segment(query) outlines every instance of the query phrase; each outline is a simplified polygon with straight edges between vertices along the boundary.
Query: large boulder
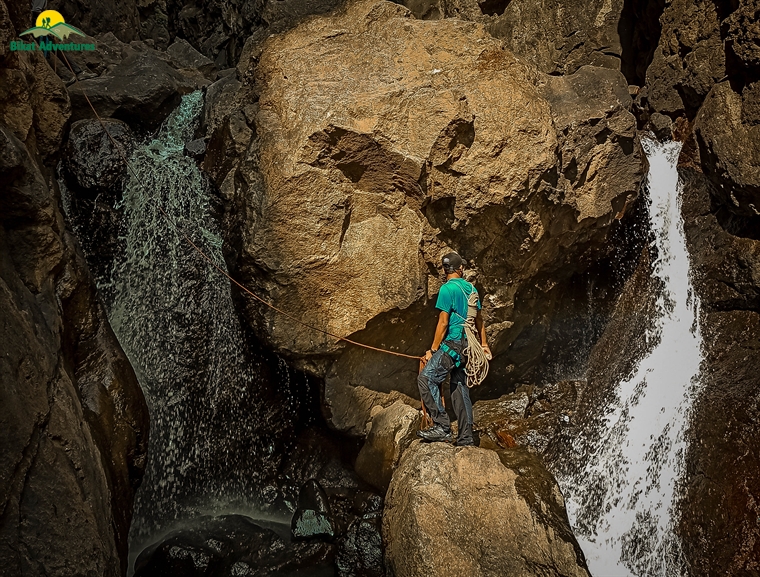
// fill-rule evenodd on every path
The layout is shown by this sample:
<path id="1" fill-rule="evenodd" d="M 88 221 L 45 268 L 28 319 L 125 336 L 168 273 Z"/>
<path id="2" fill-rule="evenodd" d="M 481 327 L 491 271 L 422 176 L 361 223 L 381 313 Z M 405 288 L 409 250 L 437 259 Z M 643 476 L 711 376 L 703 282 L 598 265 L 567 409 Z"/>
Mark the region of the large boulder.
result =
<path id="1" fill-rule="evenodd" d="M 114 265 L 123 258 L 124 242 L 122 226 L 123 209 L 119 208 L 124 184 L 129 173 L 124 159 L 129 157 L 136 143 L 132 130 L 123 122 L 111 119 L 102 119 L 102 123 L 94 119 L 76 121 L 70 129 L 67 141 L 63 150 L 62 174 L 66 189 L 63 193 L 65 216 L 77 237 L 88 262 L 91 271 L 101 286 L 100 294 L 108 307 L 113 299 L 113 289 L 110 282 Z"/>
<path id="2" fill-rule="evenodd" d="M 421 415 L 419 410 L 413 408 L 399 400 L 386 408 L 378 407 L 371 421 L 371 427 L 364 444 L 357 457 L 355 467 L 358 474 L 367 482 L 383 492 L 387 490 L 390 483 L 393 471 L 400 459 L 402 454 L 416 437 L 416 432 L 420 429 Z"/>
<path id="3" fill-rule="evenodd" d="M 116 118 L 136 127 L 148 130 L 156 129 L 168 114 L 177 107 L 183 95 L 198 89 L 209 82 L 202 76 L 186 75 L 171 66 L 167 55 L 134 42 L 124 59 L 117 64 L 109 67 L 98 77 L 81 78 L 69 86 L 72 108 L 72 121 L 96 117 L 90 105 L 94 107 L 99 116 Z M 183 67 L 188 63 L 183 60 L 175 65 Z"/>
<path id="4" fill-rule="evenodd" d="M 287 33 L 268 39 L 259 57 L 238 68 L 250 101 L 240 107 L 251 120 L 249 153 L 235 167 L 234 178 L 221 174 L 217 180 L 231 185 L 238 209 L 231 233 L 239 277 L 249 287 L 320 330 L 412 354 L 421 354 L 429 345 L 435 323 L 434 297 L 441 283 L 436 270 L 441 253 L 454 248 L 465 256 L 483 296 L 496 355 L 490 382 L 510 385 L 513 369 L 527 370 L 538 361 L 546 332 L 533 327 L 536 309 L 547 310 L 552 289 L 588 264 L 588 256 L 608 249 L 604 242 L 612 222 L 621 217 L 637 193 L 642 165 L 625 78 L 619 72 L 587 66 L 568 79 L 545 76 L 507 51 L 479 25 L 455 20 L 420 21 L 403 7 L 387 2 L 366 1 L 353 4 L 335 16 L 314 18 Z M 326 378 L 325 400 L 332 419 L 335 404 L 361 388 L 384 394 L 396 390 L 416 398 L 417 362 L 351 347 L 250 301 L 244 312 L 261 337 L 304 369 Z M 520 336 L 531 341 L 518 358 L 509 357 L 509 348 Z M 366 423 L 373 402 L 368 402 L 357 420 Z M 248 80 L 255 72 L 255 94 Z"/>
<path id="5" fill-rule="evenodd" d="M 427 575 L 452 576 L 460 575 L 497 576 L 588 576 L 584 556 L 570 529 L 562 495 L 556 483 L 536 457 L 517 449 L 498 452 L 479 448 L 457 448 L 441 443 L 425 444 L 416 442 L 404 454 L 389 488 L 383 520 L 387 564 L 395 577 Z"/>

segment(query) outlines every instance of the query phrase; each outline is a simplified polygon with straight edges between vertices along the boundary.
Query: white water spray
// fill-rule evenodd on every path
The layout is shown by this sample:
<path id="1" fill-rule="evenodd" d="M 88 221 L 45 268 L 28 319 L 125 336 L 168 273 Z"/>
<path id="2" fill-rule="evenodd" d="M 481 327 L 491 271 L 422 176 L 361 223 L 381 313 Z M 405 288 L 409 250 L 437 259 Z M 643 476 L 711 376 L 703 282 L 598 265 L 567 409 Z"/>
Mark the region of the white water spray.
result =
<path id="1" fill-rule="evenodd" d="M 296 401 L 285 391 L 272 391 L 272 374 L 261 374 L 266 368 L 257 354 L 249 349 L 232 300 L 230 283 L 214 271 L 180 236 L 183 230 L 223 267 L 221 232 L 212 214 L 210 188 L 193 159 L 184 154 L 184 144 L 193 138 L 203 107 L 203 95 L 198 92 L 184 96 L 181 105 L 171 114 L 156 137 L 137 147 L 130 158 L 131 173 L 124 192 L 125 259 L 113 270 L 114 301 L 108 317 L 140 380 L 151 414 L 150 445 L 145 477 L 137 495 L 130 541 L 133 553 L 183 520 L 204 514 L 234 511 L 250 513 L 262 504 L 262 493 L 277 491 L 267 483 L 276 474 L 285 434 L 290 429 Z M 158 210 L 161 205 L 173 224 Z"/>
<path id="2" fill-rule="evenodd" d="M 647 184 L 650 199 L 649 214 L 655 236 L 658 258 L 654 265 L 654 273 L 665 285 L 656 306 L 661 315 L 647 339 L 657 344 L 641 362 L 634 375 L 617 386 L 616 401 L 607 410 L 607 414 L 583 468 L 561 483 L 568 496 L 567 505 L 569 515 L 594 577 L 676 577 L 684 574 L 682 555 L 674 527 L 686 446 L 685 436 L 692 402 L 697 387 L 701 357 L 701 340 L 698 321 L 698 302 L 689 281 L 689 261 L 680 213 L 680 184 L 676 168 L 681 145 L 673 142 L 664 144 L 645 139 L 642 143 L 650 164 Z"/>

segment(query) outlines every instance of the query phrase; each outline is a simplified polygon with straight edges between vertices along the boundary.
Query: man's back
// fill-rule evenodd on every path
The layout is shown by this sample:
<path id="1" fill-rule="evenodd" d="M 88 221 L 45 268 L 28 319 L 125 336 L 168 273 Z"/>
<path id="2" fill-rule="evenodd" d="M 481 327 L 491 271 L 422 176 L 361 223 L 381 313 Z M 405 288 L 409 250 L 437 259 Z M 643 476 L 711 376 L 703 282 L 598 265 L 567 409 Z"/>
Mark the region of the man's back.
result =
<path id="1" fill-rule="evenodd" d="M 473 292 L 478 293 L 473 285 L 467 281 L 461 278 L 451 278 L 441 286 L 436 304 L 436 308 L 445 312 L 449 313 L 449 324 L 445 340 L 457 340 L 465 337 L 463 328 L 464 322 L 467 316 L 468 306 L 468 298 Z M 478 299 L 478 310 L 482 307 L 479 299 Z"/>

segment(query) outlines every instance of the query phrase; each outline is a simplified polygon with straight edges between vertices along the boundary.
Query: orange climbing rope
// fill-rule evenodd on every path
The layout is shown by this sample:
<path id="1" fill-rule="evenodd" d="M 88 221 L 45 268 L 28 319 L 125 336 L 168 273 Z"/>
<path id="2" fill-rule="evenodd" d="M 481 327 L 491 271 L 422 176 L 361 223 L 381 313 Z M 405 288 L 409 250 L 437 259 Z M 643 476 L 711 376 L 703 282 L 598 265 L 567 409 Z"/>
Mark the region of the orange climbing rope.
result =
<path id="1" fill-rule="evenodd" d="M 202 258 L 244 292 L 263 304 L 280 314 L 303 326 L 344 342 L 367 349 L 404 358 L 420 360 L 421 356 L 414 356 L 361 343 L 332 333 L 303 321 L 270 303 L 253 292 L 234 278 L 191 240 L 172 220 L 159 203 L 156 207 L 167 221 Z M 79 84 L 79 80 L 64 52 L 59 52 L 66 63 L 87 102 L 104 131 L 118 152 L 130 172 L 138 182 L 138 177 L 121 148 L 108 131 L 105 124 L 88 97 L 83 87 Z"/>

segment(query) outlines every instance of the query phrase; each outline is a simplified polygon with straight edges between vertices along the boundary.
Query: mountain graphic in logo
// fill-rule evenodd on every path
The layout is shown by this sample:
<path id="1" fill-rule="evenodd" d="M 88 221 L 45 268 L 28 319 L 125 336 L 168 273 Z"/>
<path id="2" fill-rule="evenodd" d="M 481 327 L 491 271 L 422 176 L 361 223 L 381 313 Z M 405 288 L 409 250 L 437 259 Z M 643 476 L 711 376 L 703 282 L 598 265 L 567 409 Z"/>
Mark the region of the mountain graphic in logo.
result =
<path id="1" fill-rule="evenodd" d="M 77 28 L 65 23 L 63 16 L 58 12 L 54 10 L 47 10 L 39 14 L 36 22 L 36 26 L 20 33 L 21 36 L 31 34 L 36 38 L 44 36 L 53 36 L 61 40 L 65 40 L 72 34 L 80 35 L 84 37 L 85 35 L 82 31 Z"/>

